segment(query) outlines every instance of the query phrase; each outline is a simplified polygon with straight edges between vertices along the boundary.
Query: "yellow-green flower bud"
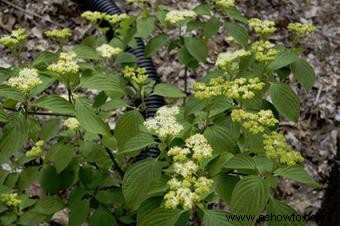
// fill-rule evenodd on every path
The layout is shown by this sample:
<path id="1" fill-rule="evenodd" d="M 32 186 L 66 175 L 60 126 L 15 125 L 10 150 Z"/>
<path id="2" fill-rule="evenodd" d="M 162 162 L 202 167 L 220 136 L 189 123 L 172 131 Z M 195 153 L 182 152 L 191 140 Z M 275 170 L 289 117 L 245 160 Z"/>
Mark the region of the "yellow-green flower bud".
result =
<path id="1" fill-rule="evenodd" d="M 102 45 L 96 48 L 96 50 L 101 56 L 105 58 L 109 58 L 114 57 L 120 54 L 123 50 L 120 48 L 116 47 L 116 48 L 111 46 L 108 44 L 102 44 Z"/>
<path id="2" fill-rule="evenodd" d="M 316 27 L 312 24 L 293 23 L 292 24 L 291 22 L 288 26 L 288 30 L 301 37 L 303 37 L 311 33 L 316 31 Z"/>
<path id="3" fill-rule="evenodd" d="M 72 36 L 72 34 L 69 28 L 66 28 L 62 29 L 56 29 L 48 31 L 45 32 L 45 35 L 49 38 L 59 41 L 61 41 L 66 40 Z"/>
<path id="4" fill-rule="evenodd" d="M 261 35 L 268 36 L 266 35 L 270 35 L 276 31 L 275 22 L 268 20 L 262 20 L 255 18 L 253 18 L 249 20 L 248 21 L 249 26 L 255 30 L 255 32 Z"/>
<path id="5" fill-rule="evenodd" d="M 79 69 L 79 65 L 77 63 L 77 56 L 75 52 L 71 51 L 69 52 L 64 52 L 60 53 L 59 59 L 57 63 L 52 64 L 47 67 L 47 69 L 51 71 L 56 72 L 62 75 L 67 75 L 74 74 L 78 73 Z"/>
<path id="6" fill-rule="evenodd" d="M 65 120 L 63 124 L 68 128 L 72 130 L 74 130 L 78 129 L 80 125 L 79 121 L 75 118 L 69 118 Z"/>
<path id="7" fill-rule="evenodd" d="M 26 157 L 33 158 L 37 158 L 41 156 L 42 155 L 44 142 L 43 140 L 39 140 L 39 141 L 35 143 L 35 145 L 30 149 L 32 150 L 30 150 L 25 153 Z"/>
<path id="8" fill-rule="evenodd" d="M 229 52 L 224 53 L 220 53 L 217 58 L 216 63 L 215 65 L 220 69 L 226 71 L 230 73 L 238 70 L 239 62 L 240 59 L 247 56 L 251 55 L 251 53 L 252 52 L 241 49 L 231 53 Z"/>
<path id="9" fill-rule="evenodd" d="M 96 11 L 92 12 L 93 11 L 85 11 L 85 12 L 81 14 L 81 17 L 89 21 L 93 24 L 95 24 L 100 21 L 104 19 L 107 15 L 108 14 Z"/>
<path id="10" fill-rule="evenodd" d="M 165 21 L 171 24 L 181 24 L 188 20 L 194 19 L 198 16 L 197 15 L 194 11 L 190 10 L 174 10 L 170 11 L 166 14 Z"/>
<path id="11" fill-rule="evenodd" d="M 113 25 L 120 22 L 125 19 L 127 19 L 129 16 L 125 13 L 121 13 L 123 14 L 109 15 L 105 15 L 105 20 L 106 20 L 112 25 Z"/>
<path id="12" fill-rule="evenodd" d="M 22 44 L 26 39 L 25 29 L 21 28 L 12 31 L 10 35 L 6 35 L 0 38 L 0 44 L 6 47 L 13 47 Z"/>
<path id="13" fill-rule="evenodd" d="M 235 0 L 213 0 L 213 2 L 216 6 L 217 7 L 223 9 L 228 9 L 235 6 Z"/>
<path id="14" fill-rule="evenodd" d="M 269 62 L 274 60 L 278 54 L 279 52 L 274 47 L 276 46 L 268 41 L 264 41 L 262 40 L 254 43 L 253 43 L 251 47 L 252 49 L 255 53 L 255 57 L 257 61 L 262 62 Z"/>
<path id="15" fill-rule="evenodd" d="M 11 208 L 15 208 L 19 206 L 21 202 L 22 201 L 18 198 L 18 194 L 16 193 L 12 193 L 10 194 L 0 194 L 0 202 L 4 203 L 7 206 Z"/>

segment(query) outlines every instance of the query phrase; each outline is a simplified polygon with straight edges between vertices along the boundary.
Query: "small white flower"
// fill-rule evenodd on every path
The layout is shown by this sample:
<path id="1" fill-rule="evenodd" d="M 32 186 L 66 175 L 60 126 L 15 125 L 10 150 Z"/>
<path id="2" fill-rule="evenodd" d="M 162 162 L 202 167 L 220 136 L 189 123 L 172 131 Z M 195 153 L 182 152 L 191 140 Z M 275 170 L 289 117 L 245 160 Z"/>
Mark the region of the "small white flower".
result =
<path id="1" fill-rule="evenodd" d="M 41 81 L 38 74 L 38 70 L 33 68 L 32 69 L 28 68 L 24 68 L 19 72 L 19 76 L 10 78 L 7 82 L 7 85 L 11 87 L 15 88 L 26 94 L 39 85 L 42 84 L 42 79 Z"/>
<path id="2" fill-rule="evenodd" d="M 75 118 L 69 118 L 64 121 L 64 125 L 68 128 L 72 130 L 74 130 L 78 128 L 79 128 L 80 124 L 78 120 Z"/>
<path id="3" fill-rule="evenodd" d="M 96 48 L 96 50 L 102 57 L 107 58 L 108 58 L 116 56 L 122 52 L 122 49 L 120 48 L 115 48 L 111 46 L 108 44 L 102 44 L 102 45 Z"/>

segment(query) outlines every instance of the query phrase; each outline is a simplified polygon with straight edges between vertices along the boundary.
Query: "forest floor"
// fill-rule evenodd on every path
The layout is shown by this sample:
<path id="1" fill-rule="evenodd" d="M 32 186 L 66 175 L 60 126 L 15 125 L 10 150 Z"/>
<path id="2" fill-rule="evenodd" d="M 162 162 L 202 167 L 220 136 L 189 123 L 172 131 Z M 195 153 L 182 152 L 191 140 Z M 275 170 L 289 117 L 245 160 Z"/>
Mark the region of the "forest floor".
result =
<path id="1" fill-rule="evenodd" d="M 304 214 L 315 214 L 320 208 L 332 166 L 336 164 L 333 160 L 337 150 L 337 138 L 340 134 L 339 128 L 340 116 L 340 95 L 339 90 L 340 71 L 339 67 L 340 51 L 340 1 L 336 0 L 237 0 L 239 9 L 249 18 L 254 17 L 275 20 L 279 27 L 279 32 L 272 39 L 278 42 L 288 43 L 288 34 L 284 27 L 290 22 L 311 22 L 317 26 L 317 31 L 302 43 L 305 50 L 304 54 L 308 62 L 313 65 L 317 74 L 317 82 L 311 90 L 307 92 L 298 85 L 294 87 L 301 97 L 301 112 L 299 124 L 292 124 L 288 122 L 281 122 L 281 130 L 286 136 L 287 140 L 295 150 L 300 151 L 306 159 L 304 165 L 307 170 L 321 185 L 321 189 L 314 189 L 287 181 L 281 182 L 279 195 L 284 200 L 292 205 Z M 26 46 L 28 51 L 24 57 L 30 59 L 36 52 L 58 48 L 43 38 L 43 32 L 52 28 L 67 27 L 73 31 L 74 35 L 71 44 L 77 42 L 83 38 L 85 34 L 91 31 L 91 26 L 85 21 L 80 18 L 81 10 L 77 5 L 69 1 L 61 0 L 0 0 L 0 34 L 9 32 L 15 28 L 21 27 L 26 28 L 29 38 Z M 184 71 L 179 63 L 174 60 L 174 56 L 168 56 L 165 51 L 159 53 L 154 59 L 158 72 L 164 82 L 175 84 L 182 88 Z M 210 57 L 208 61 L 214 63 L 218 53 L 228 49 L 224 39 L 224 35 L 220 34 L 209 45 Z M 179 8 L 190 9 L 205 1 L 192 0 L 188 1 L 170 0 L 160 0 L 159 3 Z M 8 67 L 12 64 L 14 59 L 5 50 L 1 49 L 0 67 Z M 201 78 L 209 67 L 201 66 L 197 72 L 189 75 L 189 85 Z M 129 11 L 134 10 L 120 1 L 116 1 L 123 7 Z M 290 79 L 293 84 L 298 84 L 292 79 Z"/>

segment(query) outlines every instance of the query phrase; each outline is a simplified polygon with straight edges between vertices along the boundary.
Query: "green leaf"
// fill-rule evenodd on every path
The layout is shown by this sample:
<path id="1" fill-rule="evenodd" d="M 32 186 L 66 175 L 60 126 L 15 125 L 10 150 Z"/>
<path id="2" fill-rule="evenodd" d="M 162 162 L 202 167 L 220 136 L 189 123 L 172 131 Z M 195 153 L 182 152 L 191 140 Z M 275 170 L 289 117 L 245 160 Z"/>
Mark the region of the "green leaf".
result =
<path id="1" fill-rule="evenodd" d="M 306 90 L 308 90 L 312 88 L 316 80 L 316 77 L 315 72 L 313 68 L 306 60 L 302 59 L 298 59 L 297 61 L 291 64 L 291 69 L 295 78 L 297 79 Z"/>
<path id="2" fill-rule="evenodd" d="M 256 169 L 255 162 L 249 155 L 245 154 L 239 154 L 237 155 L 236 155 L 232 158 L 226 163 L 225 167 L 231 169 Z"/>
<path id="3" fill-rule="evenodd" d="M 100 57 L 97 52 L 93 48 L 83 45 L 76 45 L 73 50 L 77 55 L 77 57 L 90 60 L 99 60 L 100 58 Z"/>
<path id="4" fill-rule="evenodd" d="M 140 38 L 144 39 L 148 38 L 150 34 L 151 34 L 154 29 L 154 21 L 152 17 L 146 17 L 142 18 L 141 17 L 138 21 L 137 19 L 137 37 L 142 37 Z"/>
<path id="5" fill-rule="evenodd" d="M 163 46 L 168 42 L 168 36 L 164 34 L 160 34 L 151 39 L 148 43 L 145 48 L 145 56 L 148 57 L 152 56 L 154 54 Z"/>
<path id="6" fill-rule="evenodd" d="M 280 54 L 279 54 L 275 60 L 268 65 L 268 69 L 273 70 L 277 70 L 296 61 L 298 60 L 298 54 L 293 52 L 284 52 Z"/>
<path id="7" fill-rule="evenodd" d="M 282 167 L 274 171 L 274 173 L 276 176 L 280 176 L 299 182 L 306 184 L 313 187 L 319 187 L 319 184 L 315 181 L 313 177 L 308 174 L 307 173 L 304 169 L 303 167 L 299 166 L 284 166 L 286 167 Z"/>
<path id="8" fill-rule="evenodd" d="M 90 220 L 89 226 L 116 226 L 118 225 L 115 218 L 112 213 L 105 208 L 103 207 L 99 207 L 92 216 Z"/>
<path id="9" fill-rule="evenodd" d="M 43 214 L 48 215 L 54 214 L 55 213 L 64 208 L 64 204 L 62 200 L 59 198 L 55 196 L 47 196 L 40 198 L 36 204 L 33 209 L 34 212 Z"/>
<path id="10" fill-rule="evenodd" d="M 14 115 L 10 116 L 9 121 L 5 127 L 3 128 L 3 132 L 2 136 L 0 140 L 0 163 L 8 162 L 8 158 L 15 153 L 20 150 L 25 143 L 28 137 L 28 131 L 29 133 L 27 122 L 24 116 L 20 113 L 15 113 Z"/>
<path id="11" fill-rule="evenodd" d="M 185 93 L 178 88 L 174 86 L 169 84 L 160 83 L 155 86 L 153 94 L 157 95 L 170 98 L 182 98 L 186 96 Z"/>
<path id="12" fill-rule="evenodd" d="M 229 16 L 232 18 L 241 22 L 244 24 L 248 24 L 248 19 L 241 14 L 237 9 L 236 7 L 232 7 L 225 10 L 227 11 Z"/>
<path id="13" fill-rule="evenodd" d="M 25 96 L 19 91 L 6 85 L 0 85 L 0 97 L 5 97 L 5 98 L 14 100 L 20 102 L 24 102 L 25 100 Z"/>
<path id="14" fill-rule="evenodd" d="M 291 87 L 285 84 L 281 83 L 271 83 L 271 85 L 269 89 L 270 97 L 271 95 L 272 102 L 275 107 L 279 112 L 281 114 L 286 118 L 291 121 L 297 122 L 299 117 L 300 111 L 300 102 L 299 98 L 292 89 Z"/>
<path id="15" fill-rule="evenodd" d="M 297 216 L 298 214 L 294 209 L 286 204 L 279 201 L 273 198 L 272 198 L 269 203 L 267 210 L 267 216 L 272 216 L 269 221 L 266 220 L 268 226 L 302 226 L 306 225 L 302 222 L 304 221 L 300 221 L 294 220 L 297 218 L 291 218 L 290 216 L 293 215 Z M 289 216 L 288 218 L 280 218 L 280 219 L 276 216 Z"/>
<path id="16" fill-rule="evenodd" d="M 130 53 L 126 52 L 121 52 L 123 53 L 120 53 L 117 57 L 115 61 L 115 63 L 119 64 L 128 63 L 133 63 L 137 62 L 137 57 L 134 55 Z"/>
<path id="17" fill-rule="evenodd" d="M 71 204 L 70 207 L 71 212 L 69 218 L 69 226 L 79 226 L 83 224 L 81 223 L 84 223 L 88 214 L 89 214 L 90 209 L 88 200 L 78 200 Z"/>
<path id="18" fill-rule="evenodd" d="M 55 163 L 55 167 L 58 174 L 62 172 L 68 165 L 71 161 L 75 155 L 75 152 L 73 151 L 73 147 L 68 145 L 62 145 L 58 147 L 53 156 L 53 159 Z"/>
<path id="19" fill-rule="evenodd" d="M 211 14 L 211 9 L 209 5 L 207 4 L 200 4 L 194 8 L 193 11 L 197 12 L 196 13 L 196 14 L 201 15 L 205 15 L 210 16 Z"/>
<path id="20" fill-rule="evenodd" d="M 37 167 L 29 167 L 25 169 L 21 172 L 21 173 L 19 177 L 18 184 L 18 188 L 21 190 L 23 190 L 29 186 L 35 181 L 39 178 L 39 168 Z"/>
<path id="21" fill-rule="evenodd" d="M 45 64 L 46 65 L 50 63 L 54 62 L 58 60 L 58 55 L 54 53 L 50 52 L 43 51 L 45 52 L 40 52 L 35 58 L 32 63 L 32 66 L 36 67 L 37 66 L 41 64 Z"/>
<path id="22" fill-rule="evenodd" d="M 209 127 L 205 130 L 203 135 L 206 137 L 209 143 L 212 147 L 214 151 L 214 153 L 221 153 L 226 152 L 235 153 L 238 151 L 238 147 L 237 143 L 230 134 L 229 130 L 226 128 L 222 126 L 216 125 L 214 125 Z"/>
<path id="23" fill-rule="evenodd" d="M 30 211 L 30 212 L 25 211 L 19 218 L 18 222 L 16 222 L 20 225 L 28 226 L 37 225 L 38 225 L 44 221 L 45 216 L 40 214 L 36 213 Z"/>
<path id="24" fill-rule="evenodd" d="M 7 122 L 8 120 L 8 115 L 7 114 L 1 106 L 0 109 L 0 122 Z"/>
<path id="25" fill-rule="evenodd" d="M 220 26 L 220 22 L 218 18 L 213 17 L 213 18 L 210 19 L 203 24 L 204 36 L 208 39 L 217 34 L 218 31 Z"/>
<path id="26" fill-rule="evenodd" d="M 114 132 L 114 136 L 116 137 L 118 144 L 118 149 L 121 150 L 124 146 L 125 144 L 130 138 L 135 136 L 140 133 L 140 131 L 139 127 L 144 121 L 143 117 L 140 113 L 139 111 L 134 110 L 126 113 L 121 117 L 118 119 L 116 127 Z M 126 135 L 129 134 L 129 136 Z"/>
<path id="27" fill-rule="evenodd" d="M 173 209 L 157 208 L 152 211 L 143 218 L 141 222 L 137 222 L 137 226 L 161 226 L 159 225 L 166 226 L 175 226 L 177 221 L 180 219 L 181 215 L 185 213 L 186 212 L 185 210 Z"/>
<path id="28" fill-rule="evenodd" d="M 215 210 L 210 210 L 204 209 L 203 212 L 204 213 L 203 218 L 203 225 L 206 226 L 241 226 L 242 224 L 236 220 L 235 221 L 229 220 L 233 215 L 233 214 L 227 212 Z"/>
<path id="29" fill-rule="evenodd" d="M 185 46 L 184 46 L 177 52 L 176 56 L 180 63 L 188 67 L 188 68 L 195 69 L 198 65 L 198 61 L 193 57 L 190 54 Z"/>
<path id="30" fill-rule="evenodd" d="M 78 98 L 76 99 L 75 108 L 76 116 L 82 127 L 88 131 L 92 133 L 110 136 L 111 134 L 109 126 L 97 115 L 95 114 L 94 110 L 91 105 L 86 99 L 82 98 Z"/>
<path id="31" fill-rule="evenodd" d="M 205 62 L 208 56 L 208 50 L 207 43 L 203 40 L 198 38 L 192 37 L 186 37 L 185 39 L 184 37 L 184 42 L 185 46 L 188 51 L 197 61 L 201 62 Z"/>
<path id="32" fill-rule="evenodd" d="M 221 171 L 225 166 L 225 165 L 233 156 L 232 154 L 228 152 L 224 152 L 224 153 L 219 154 L 217 158 L 214 159 L 210 162 L 209 163 L 207 167 L 208 172 L 210 177 L 212 177 L 220 173 Z"/>
<path id="33" fill-rule="evenodd" d="M 142 222 L 144 217 L 148 215 L 151 211 L 159 207 L 162 201 L 163 201 L 163 197 L 154 197 L 147 199 L 141 203 L 141 204 L 137 211 L 137 222 L 139 225 L 141 221 Z"/>
<path id="34" fill-rule="evenodd" d="M 126 201 L 126 205 L 132 210 L 136 210 L 140 205 L 146 198 L 146 194 L 148 193 L 152 180 L 160 177 L 161 173 L 161 169 L 159 164 L 157 160 L 152 159 L 148 159 L 136 163 L 130 166 L 127 170 L 123 179 L 122 191 Z"/>
<path id="35" fill-rule="evenodd" d="M 234 39 L 236 41 L 243 47 L 246 47 L 248 44 L 249 37 L 247 32 L 243 27 L 239 25 L 234 23 L 226 22 L 224 25 L 224 26 L 227 31 Z"/>
<path id="36" fill-rule="evenodd" d="M 234 176 L 224 175 L 226 174 L 221 174 L 214 178 L 214 181 L 216 185 L 216 192 L 221 199 L 229 205 L 232 197 L 232 193 L 235 187 L 239 180 L 239 178 Z"/>
<path id="37" fill-rule="evenodd" d="M 154 139 L 153 139 L 152 135 L 145 133 L 140 133 L 135 136 L 131 137 L 122 147 L 119 151 L 118 153 L 121 154 L 125 154 L 137 151 L 142 149 L 155 143 Z"/>
<path id="38" fill-rule="evenodd" d="M 254 175 L 250 175 L 252 176 L 247 176 L 241 179 L 236 185 L 233 191 L 230 205 L 233 212 L 237 214 L 258 215 L 263 211 L 267 203 L 269 195 L 268 187 L 267 186 L 263 179 Z"/>
<path id="39" fill-rule="evenodd" d="M 41 129 L 40 135 L 41 139 L 45 141 L 46 142 L 56 135 L 58 132 L 60 128 L 60 120 L 58 119 L 51 119 L 47 121 L 46 121 L 43 125 Z"/>
<path id="40" fill-rule="evenodd" d="M 48 95 L 50 96 L 45 96 L 36 101 L 35 104 L 37 107 L 44 108 L 51 111 L 55 113 L 64 114 L 74 114 L 74 108 L 72 104 L 63 98 L 59 96 L 53 95 Z"/>
<path id="41" fill-rule="evenodd" d="M 54 167 L 47 165 L 42 170 L 40 180 L 40 184 L 43 190 L 50 193 L 55 193 L 60 190 L 61 184 L 61 178 Z"/>
<path id="42" fill-rule="evenodd" d="M 112 77 L 99 74 L 93 74 L 92 76 L 82 77 L 80 82 L 80 86 L 84 88 L 97 90 L 102 91 L 110 91 L 119 92 L 123 93 L 122 89 L 120 88 L 120 84 L 113 78 Z"/>

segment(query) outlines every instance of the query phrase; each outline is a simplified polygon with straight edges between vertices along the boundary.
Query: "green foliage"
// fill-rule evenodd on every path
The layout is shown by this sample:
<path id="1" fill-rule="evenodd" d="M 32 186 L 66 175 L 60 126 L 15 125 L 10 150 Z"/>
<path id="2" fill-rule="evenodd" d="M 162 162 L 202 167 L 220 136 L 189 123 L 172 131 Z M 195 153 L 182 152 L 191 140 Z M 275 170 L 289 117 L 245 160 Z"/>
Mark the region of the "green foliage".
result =
<path id="1" fill-rule="evenodd" d="M 316 78 L 313 68 L 303 57 L 303 50 L 298 45 L 299 41 L 293 36 L 292 48 L 274 43 L 265 28 L 257 30 L 249 26 L 248 20 L 234 5 L 221 7 L 221 1 L 209 4 L 200 4 L 191 10 L 174 10 L 162 4 L 151 9 L 145 4 L 142 11 L 131 16 L 123 14 L 113 16 L 98 12 L 86 12 L 81 16 L 90 21 L 100 34 L 88 36 L 68 52 L 65 47 L 68 30 L 58 30 L 48 34 L 64 34 L 62 38 L 50 37 L 61 45 L 58 51 L 46 51 L 39 53 L 31 61 L 17 62 L 11 69 L 0 68 L 0 122 L 2 126 L 0 141 L 0 163 L 7 165 L 0 170 L 0 225 L 17 225 L 30 226 L 50 222 L 54 214 L 65 208 L 69 209 L 69 225 L 111 226 L 122 225 L 153 226 L 182 226 L 194 224 L 209 226 L 250 225 L 257 220 L 230 221 L 226 218 L 240 215 L 283 214 L 298 214 L 294 209 L 273 197 L 281 178 L 318 188 L 318 184 L 304 169 L 300 161 L 304 158 L 285 143 L 284 137 L 277 133 L 280 117 L 298 123 L 300 108 L 300 99 L 287 81 L 290 74 L 307 90 L 312 88 Z M 176 61 L 183 66 L 185 74 L 175 71 L 184 88 L 164 83 L 157 83 L 148 77 L 149 69 L 139 68 L 137 62 L 141 58 L 123 50 L 137 48 L 136 38 L 140 38 L 146 42 L 144 57 L 152 57 L 162 50 L 161 58 Z M 154 110 L 147 107 L 154 95 L 163 97 L 174 106 L 164 106 L 157 111 L 155 117 L 146 119 Z M 216 49 L 227 49 L 227 53 L 220 53 L 216 59 L 211 55 L 210 46 L 218 35 L 224 35 L 229 47 L 220 46 Z M 12 37 L 0 39 L 0 44 L 7 46 L 12 42 L 21 44 L 26 38 L 22 33 L 17 41 Z M 159 156 L 142 160 L 151 147 L 159 150 Z M 300 222 L 288 222 L 268 221 L 267 225 L 304 225 Z M 201 81 L 194 83 L 192 92 L 188 79 L 192 77 L 202 77 Z M 107 40 L 105 34 L 110 28 L 115 30 L 111 40 Z M 15 46 L 9 49 L 17 56 L 23 48 Z M 226 206 L 231 212 L 223 212 L 218 206 Z M 41 188 L 37 194 L 31 192 L 37 187 Z"/>

